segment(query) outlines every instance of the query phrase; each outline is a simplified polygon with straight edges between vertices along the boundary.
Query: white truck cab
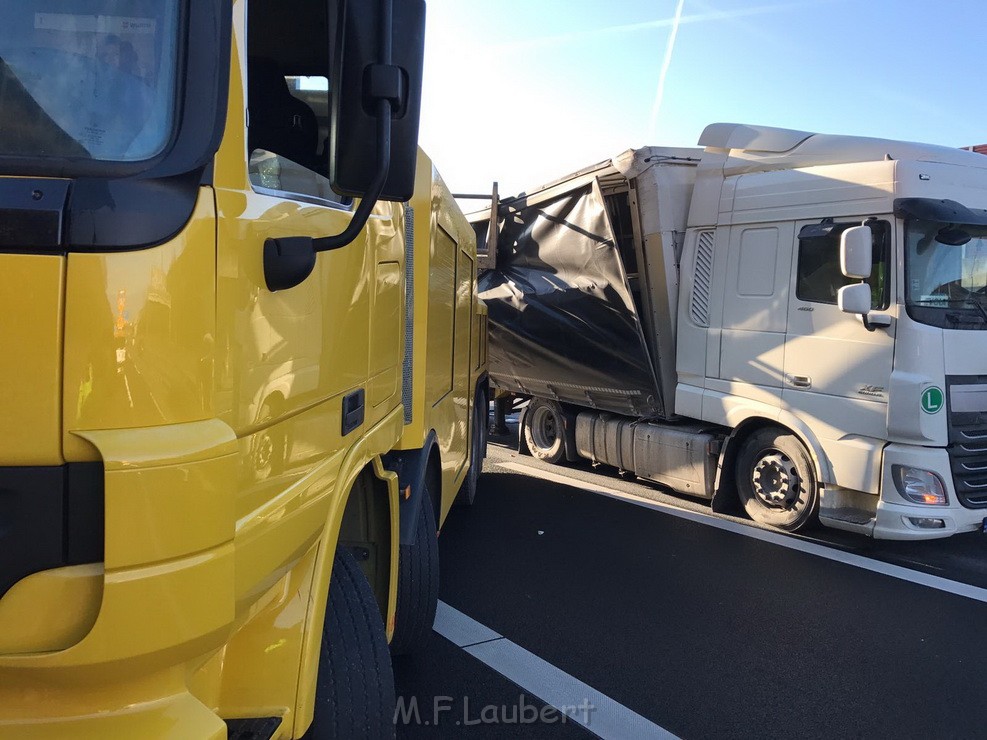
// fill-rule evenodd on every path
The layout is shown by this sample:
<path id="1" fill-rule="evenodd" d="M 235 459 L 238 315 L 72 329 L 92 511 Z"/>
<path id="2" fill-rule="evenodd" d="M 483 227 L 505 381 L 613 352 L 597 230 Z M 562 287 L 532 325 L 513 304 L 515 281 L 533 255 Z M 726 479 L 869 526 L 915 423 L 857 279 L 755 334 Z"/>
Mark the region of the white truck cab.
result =
<path id="1" fill-rule="evenodd" d="M 819 516 L 825 524 L 886 538 L 912 539 L 946 535 L 981 527 L 987 509 L 987 209 L 987 157 L 962 150 L 889 141 L 742 126 L 710 125 L 699 142 L 707 147 L 698 166 L 683 257 L 678 329 L 676 413 L 738 429 L 754 418 L 770 418 L 795 433 L 811 452 L 821 485 Z M 870 232 L 870 255 L 854 273 L 847 270 L 848 239 L 862 225 Z M 857 283 L 864 296 L 863 305 L 847 305 Z"/>

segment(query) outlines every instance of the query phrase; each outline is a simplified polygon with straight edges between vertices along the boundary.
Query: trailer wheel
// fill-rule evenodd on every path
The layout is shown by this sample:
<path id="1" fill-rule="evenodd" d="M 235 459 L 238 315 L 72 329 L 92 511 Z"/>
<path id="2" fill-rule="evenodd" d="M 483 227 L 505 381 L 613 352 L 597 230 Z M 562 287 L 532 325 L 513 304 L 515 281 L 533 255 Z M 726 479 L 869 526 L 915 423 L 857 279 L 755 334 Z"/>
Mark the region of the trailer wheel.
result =
<path id="1" fill-rule="evenodd" d="M 817 520 L 819 497 L 815 470 L 808 452 L 796 436 L 779 429 L 765 428 L 756 431 L 743 442 L 737 458 L 736 478 L 739 498 L 749 516 L 756 522 L 788 531 L 795 531 L 806 528 Z"/>
<path id="2" fill-rule="evenodd" d="M 486 396 L 482 390 L 478 390 L 474 406 L 473 421 L 473 432 L 471 436 L 470 465 L 463 483 L 457 495 L 455 503 L 461 506 L 472 506 L 475 500 L 478 480 L 482 470 L 483 460 L 486 456 L 489 412 Z"/>
<path id="3" fill-rule="evenodd" d="M 557 463 L 564 455 L 564 416 L 558 403 L 548 400 L 532 399 L 524 416 L 523 435 L 530 452 L 537 458 L 550 463 Z"/>
<path id="4" fill-rule="evenodd" d="M 305 736 L 311 739 L 356 737 L 377 738 L 394 737 L 395 686 L 381 613 L 368 582 L 351 553 L 346 548 L 337 548 L 330 581 L 327 611 L 324 626 L 318 672 L 313 722 Z"/>
<path id="5" fill-rule="evenodd" d="M 398 589 L 395 628 L 390 647 L 391 655 L 406 655 L 420 650 L 430 638 L 437 608 L 439 585 L 439 558 L 436 523 L 430 491 L 431 486 L 426 475 L 426 483 L 421 493 L 422 499 L 416 526 L 415 542 L 411 545 L 399 545 Z"/>

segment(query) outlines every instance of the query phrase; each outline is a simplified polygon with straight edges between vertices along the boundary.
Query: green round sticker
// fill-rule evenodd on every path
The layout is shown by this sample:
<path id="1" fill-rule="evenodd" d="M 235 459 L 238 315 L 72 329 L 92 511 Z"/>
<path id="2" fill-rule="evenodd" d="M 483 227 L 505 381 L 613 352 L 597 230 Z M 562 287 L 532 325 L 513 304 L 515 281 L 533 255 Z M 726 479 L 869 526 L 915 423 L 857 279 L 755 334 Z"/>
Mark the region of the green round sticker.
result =
<path id="1" fill-rule="evenodd" d="M 930 414 L 934 414 L 940 411 L 944 404 L 944 396 L 943 391 L 939 388 L 934 386 L 926 389 L 923 393 L 921 399 L 922 410 L 926 413 Z"/>

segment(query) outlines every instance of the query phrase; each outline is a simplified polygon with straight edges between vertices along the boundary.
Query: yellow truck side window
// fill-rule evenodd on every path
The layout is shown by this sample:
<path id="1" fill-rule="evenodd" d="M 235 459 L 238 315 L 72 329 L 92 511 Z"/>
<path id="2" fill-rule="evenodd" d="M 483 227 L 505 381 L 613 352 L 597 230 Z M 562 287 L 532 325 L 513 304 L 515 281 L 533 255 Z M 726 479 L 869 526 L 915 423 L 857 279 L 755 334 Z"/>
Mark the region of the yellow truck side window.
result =
<path id="1" fill-rule="evenodd" d="M 259 192 L 269 191 L 285 197 L 300 196 L 304 199 L 347 205 L 351 202 L 349 198 L 337 195 L 331 188 L 328 178 L 281 155 L 264 149 L 255 149 L 250 153 L 249 164 L 249 174 L 251 185 Z"/>
<path id="2" fill-rule="evenodd" d="M 276 3 L 254 0 L 248 6 L 247 95 L 249 178 L 255 190 L 303 200 L 348 205 L 352 200 L 333 193 L 328 178 L 329 95 L 328 62 L 324 54 L 329 40 L 311 26 L 320 27 L 309 17 L 280 11 L 279 17 Z"/>

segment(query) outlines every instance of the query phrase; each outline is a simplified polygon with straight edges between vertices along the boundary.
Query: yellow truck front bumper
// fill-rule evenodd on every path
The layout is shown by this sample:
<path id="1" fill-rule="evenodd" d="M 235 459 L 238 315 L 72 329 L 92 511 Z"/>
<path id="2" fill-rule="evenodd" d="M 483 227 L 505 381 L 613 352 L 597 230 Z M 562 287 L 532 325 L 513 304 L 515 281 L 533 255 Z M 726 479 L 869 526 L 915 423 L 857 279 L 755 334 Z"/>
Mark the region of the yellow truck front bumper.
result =
<path id="1" fill-rule="evenodd" d="M 0 604 L 0 737 L 143 737 L 208 738 L 225 736 L 225 723 L 187 690 L 188 676 L 227 642 L 235 621 L 234 564 L 234 513 L 236 440 L 231 428 L 217 420 L 142 429 L 81 433 L 99 452 L 105 467 L 105 563 L 34 574 L 12 587 Z"/>

